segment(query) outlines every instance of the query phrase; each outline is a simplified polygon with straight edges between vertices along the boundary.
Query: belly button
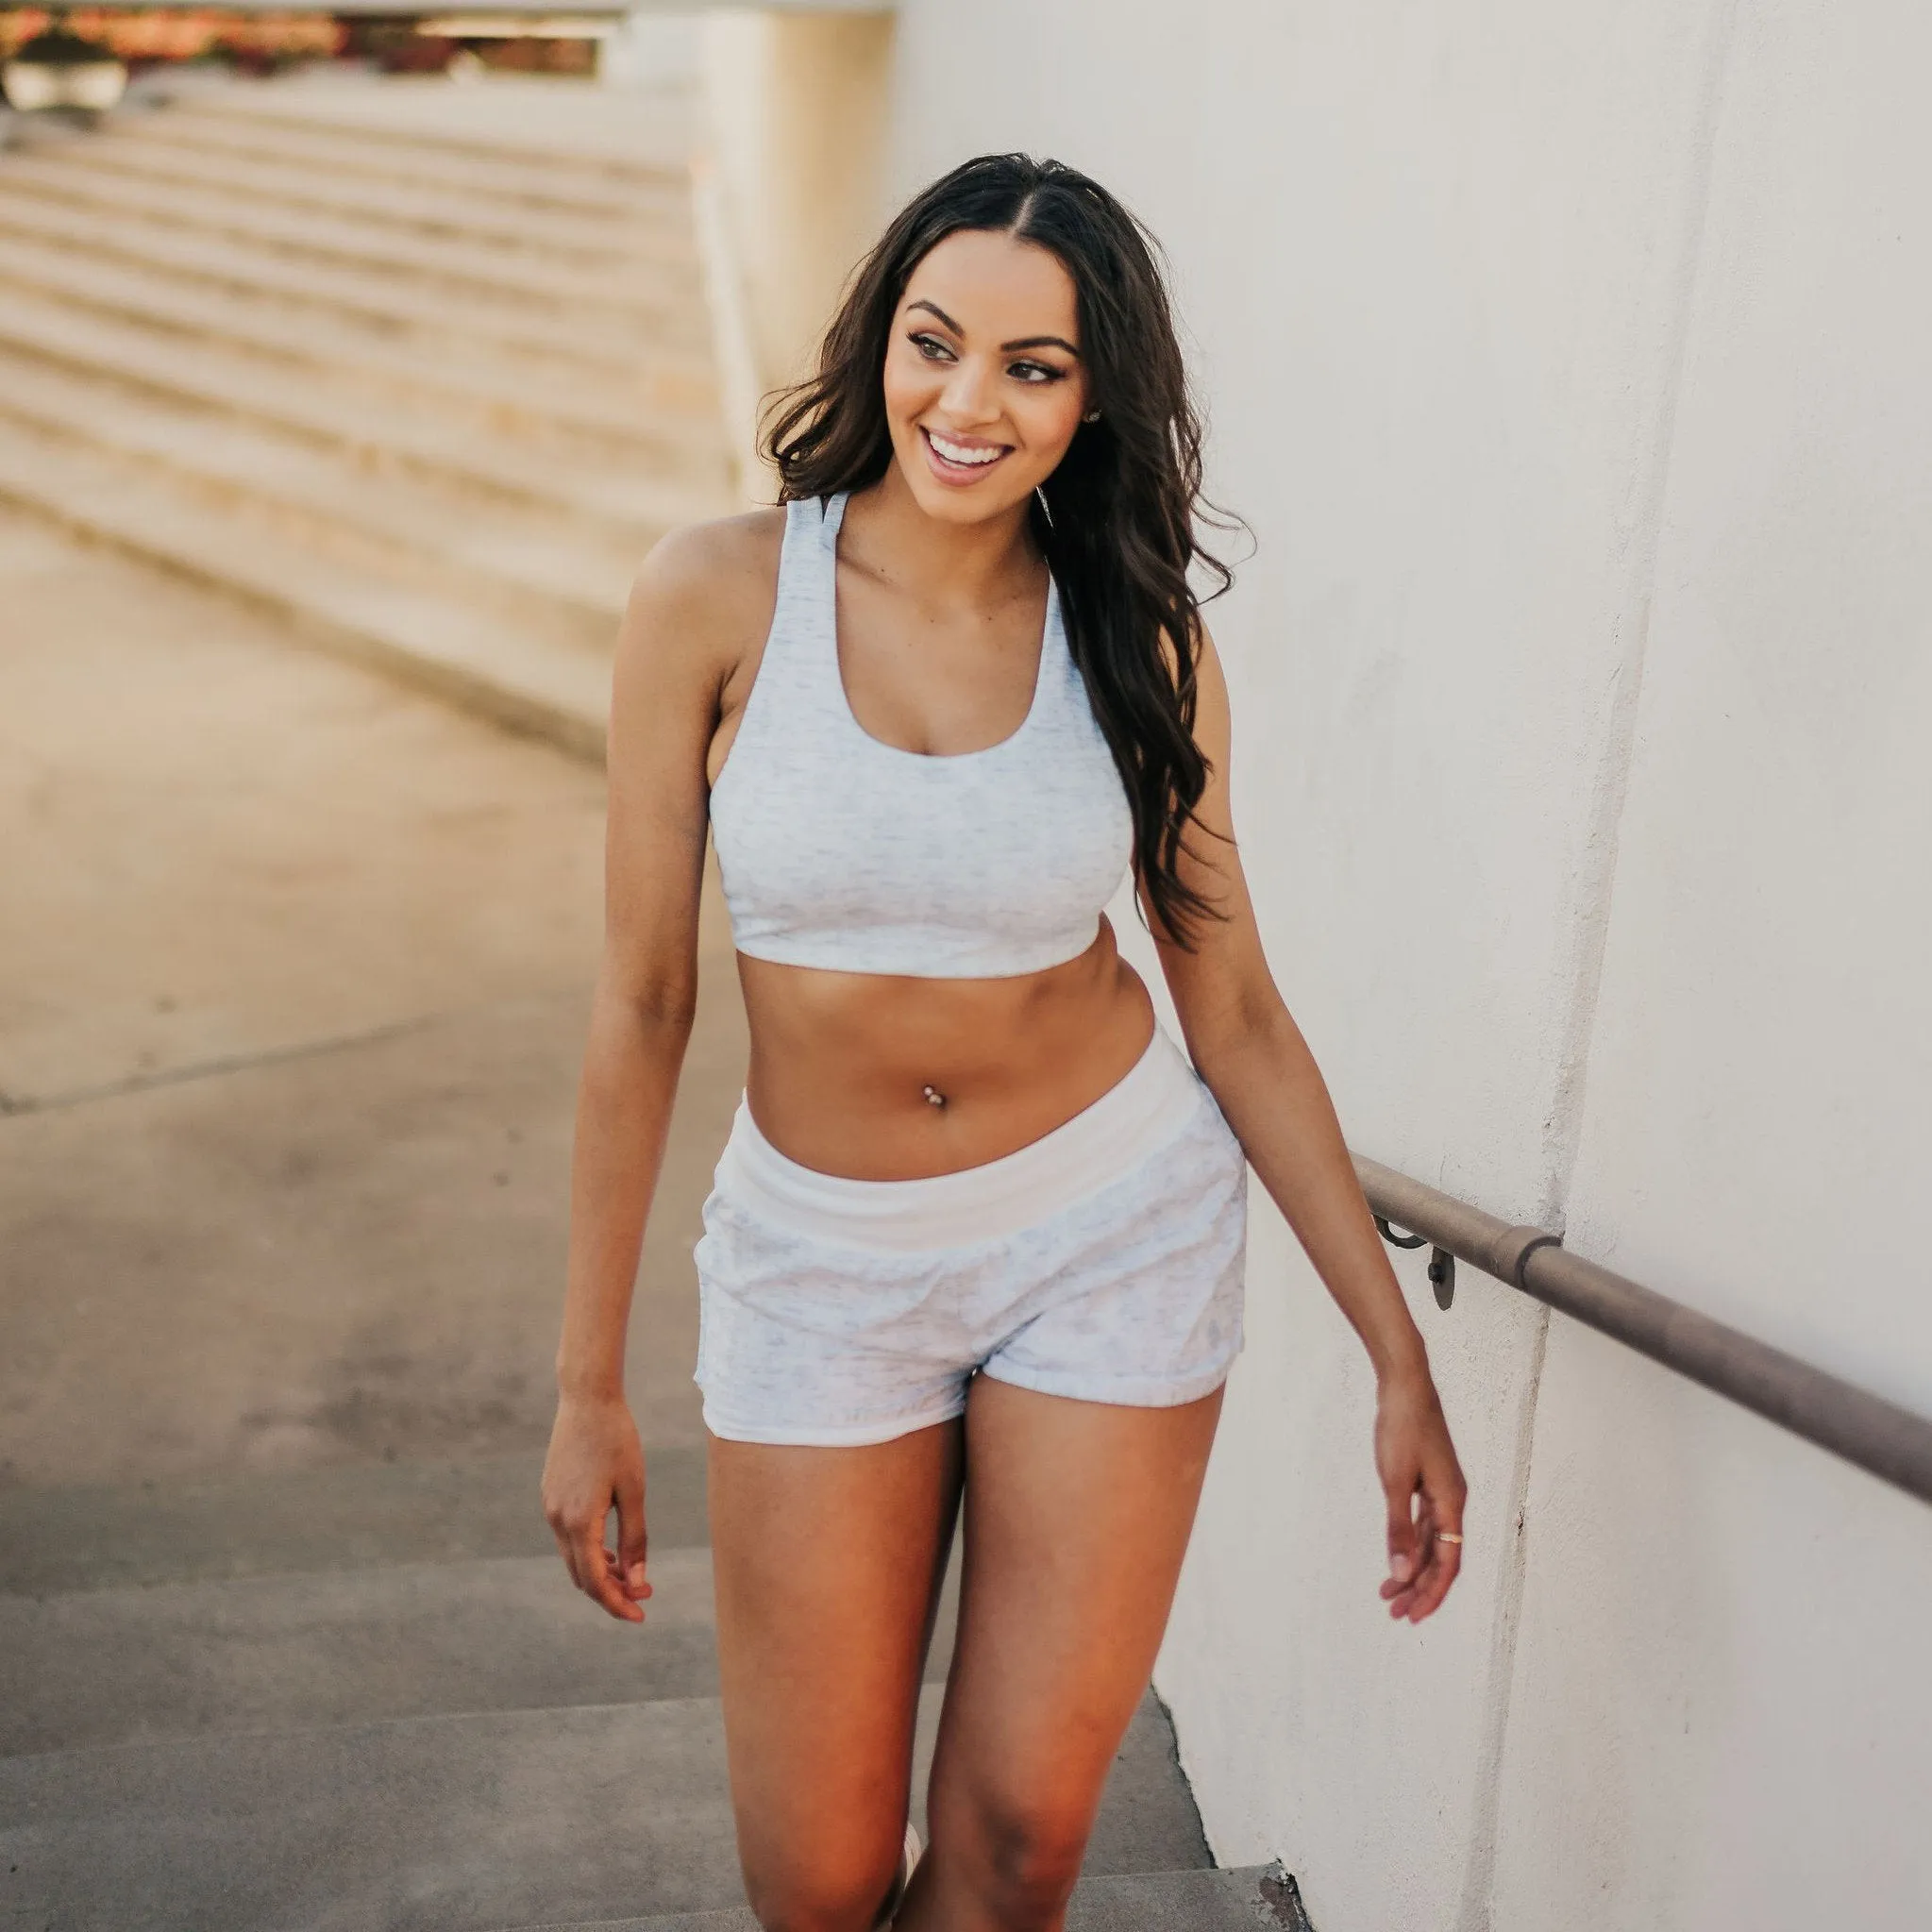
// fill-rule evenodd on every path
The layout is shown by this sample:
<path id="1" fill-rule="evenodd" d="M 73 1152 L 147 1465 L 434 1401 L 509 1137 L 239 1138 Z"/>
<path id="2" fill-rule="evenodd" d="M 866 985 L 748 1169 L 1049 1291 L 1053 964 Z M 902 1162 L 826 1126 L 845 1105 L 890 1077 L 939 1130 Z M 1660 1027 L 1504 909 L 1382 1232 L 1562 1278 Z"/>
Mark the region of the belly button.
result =
<path id="1" fill-rule="evenodd" d="M 945 1096 L 929 1084 L 922 1087 L 923 1097 L 930 1105 L 936 1109 L 943 1109 L 948 1103 Z"/>

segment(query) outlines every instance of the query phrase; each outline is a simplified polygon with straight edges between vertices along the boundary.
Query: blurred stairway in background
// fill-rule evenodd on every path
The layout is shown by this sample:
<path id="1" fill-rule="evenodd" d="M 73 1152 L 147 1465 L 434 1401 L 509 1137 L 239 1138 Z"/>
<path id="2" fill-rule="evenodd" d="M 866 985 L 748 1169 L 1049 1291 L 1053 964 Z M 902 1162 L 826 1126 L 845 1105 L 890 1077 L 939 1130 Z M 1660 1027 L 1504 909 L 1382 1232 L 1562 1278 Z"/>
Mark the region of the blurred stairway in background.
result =
<path id="1" fill-rule="evenodd" d="M 337 111 L 352 90 L 226 87 L 114 116 L 98 134 L 21 131 L 0 160 L 0 497 L 274 611 L 313 638 L 593 755 L 600 748 L 611 640 L 635 563 L 665 527 L 733 508 L 683 172 L 620 155 L 488 144 L 395 119 L 362 124 Z"/>

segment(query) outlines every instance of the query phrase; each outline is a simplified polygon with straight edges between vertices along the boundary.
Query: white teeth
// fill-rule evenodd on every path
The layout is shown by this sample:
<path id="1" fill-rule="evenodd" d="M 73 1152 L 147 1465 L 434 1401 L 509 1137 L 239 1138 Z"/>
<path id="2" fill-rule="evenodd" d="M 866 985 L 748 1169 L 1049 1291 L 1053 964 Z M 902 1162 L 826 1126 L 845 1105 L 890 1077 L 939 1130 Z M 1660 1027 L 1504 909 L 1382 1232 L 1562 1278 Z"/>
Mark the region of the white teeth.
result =
<path id="1" fill-rule="evenodd" d="M 934 448 L 948 461 L 958 464 L 978 466 L 996 461 L 1004 451 L 998 447 L 971 447 L 954 443 L 938 433 L 930 430 L 926 431 Z"/>

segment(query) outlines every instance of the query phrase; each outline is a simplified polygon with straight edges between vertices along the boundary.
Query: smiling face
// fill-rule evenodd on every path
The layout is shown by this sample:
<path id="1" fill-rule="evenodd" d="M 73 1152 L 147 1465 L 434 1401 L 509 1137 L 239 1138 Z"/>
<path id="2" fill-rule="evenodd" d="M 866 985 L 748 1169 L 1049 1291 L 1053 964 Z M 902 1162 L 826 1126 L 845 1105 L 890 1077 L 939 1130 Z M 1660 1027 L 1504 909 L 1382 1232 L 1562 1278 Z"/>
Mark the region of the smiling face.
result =
<path id="1" fill-rule="evenodd" d="M 1067 270 L 1049 249 L 995 231 L 961 229 L 935 245 L 914 268 L 897 311 L 883 366 L 883 396 L 897 462 L 921 508 L 938 520 L 977 523 L 1020 504 L 1057 466 L 1080 427 L 1089 390 L 1079 350 L 1076 289 Z"/>

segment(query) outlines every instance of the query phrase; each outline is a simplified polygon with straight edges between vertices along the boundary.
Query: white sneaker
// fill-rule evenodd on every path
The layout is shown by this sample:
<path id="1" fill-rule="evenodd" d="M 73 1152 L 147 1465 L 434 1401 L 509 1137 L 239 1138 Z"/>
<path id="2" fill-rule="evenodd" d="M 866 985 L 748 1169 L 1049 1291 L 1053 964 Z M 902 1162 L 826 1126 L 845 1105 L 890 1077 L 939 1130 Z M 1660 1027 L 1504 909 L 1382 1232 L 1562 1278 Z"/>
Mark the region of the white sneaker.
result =
<path id="1" fill-rule="evenodd" d="M 905 1829 L 901 1864 L 894 1888 L 875 1925 L 882 1928 L 890 1926 L 904 1897 L 915 1869 L 922 1855 L 923 1846 L 916 1827 L 909 1820 Z"/>

